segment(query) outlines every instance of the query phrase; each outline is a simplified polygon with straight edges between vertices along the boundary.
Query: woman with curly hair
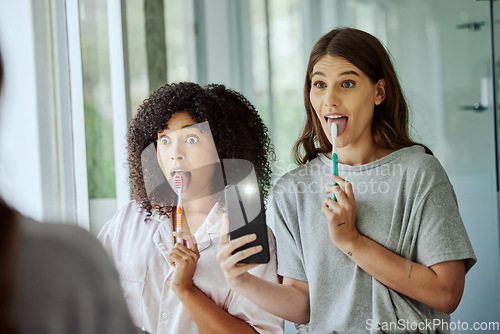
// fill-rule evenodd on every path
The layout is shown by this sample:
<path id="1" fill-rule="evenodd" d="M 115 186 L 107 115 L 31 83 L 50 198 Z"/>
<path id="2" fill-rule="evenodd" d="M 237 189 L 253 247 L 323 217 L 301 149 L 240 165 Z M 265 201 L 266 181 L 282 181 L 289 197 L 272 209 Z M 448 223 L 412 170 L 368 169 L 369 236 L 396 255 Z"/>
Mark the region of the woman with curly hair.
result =
<path id="1" fill-rule="evenodd" d="M 114 260 L 119 273 L 127 302 L 136 325 L 151 333 L 243 333 L 266 332 L 279 333 L 283 331 L 283 321 L 261 309 L 246 298 L 230 289 L 216 260 L 217 244 L 224 213 L 223 182 L 220 160 L 229 159 L 243 159 L 252 163 L 264 197 L 268 194 L 271 179 L 270 158 L 273 152 L 267 129 L 254 108 L 242 95 L 221 85 L 200 86 L 194 83 L 179 83 L 166 85 L 156 90 L 144 101 L 130 125 L 128 136 L 129 166 L 134 200 L 117 212 L 103 228 L 98 237 Z M 275 243 L 272 233 L 268 228 L 271 257 L 270 262 L 252 268 L 252 274 L 269 281 L 277 283 Z M 177 175 L 182 178 L 182 232 L 175 232 L 176 196 L 173 178 Z M 176 243 L 176 238 L 183 238 L 187 243 Z M 254 246 L 248 253 L 260 251 Z"/>

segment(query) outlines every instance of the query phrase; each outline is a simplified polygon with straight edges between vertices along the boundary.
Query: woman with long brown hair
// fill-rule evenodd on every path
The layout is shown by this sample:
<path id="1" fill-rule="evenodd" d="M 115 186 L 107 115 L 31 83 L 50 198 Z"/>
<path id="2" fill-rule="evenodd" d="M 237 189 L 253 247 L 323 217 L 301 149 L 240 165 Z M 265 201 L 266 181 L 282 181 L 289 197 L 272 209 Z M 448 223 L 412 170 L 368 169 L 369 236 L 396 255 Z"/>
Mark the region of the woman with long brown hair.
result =
<path id="1" fill-rule="evenodd" d="M 454 191 L 443 168 L 428 148 L 410 140 L 408 128 L 408 108 L 389 55 L 378 39 L 366 32 L 349 28 L 339 28 L 329 32 L 316 43 L 309 58 L 304 89 L 304 101 L 307 116 L 303 132 L 294 147 L 295 157 L 300 166 L 283 176 L 273 190 L 273 204 L 278 254 L 278 272 L 283 278 L 283 285 L 265 283 L 247 273 L 245 266 L 235 265 L 244 256 L 240 253 L 230 255 L 246 241 L 237 239 L 230 242 L 222 242 L 218 257 L 230 286 L 267 310 L 290 321 L 309 326 L 298 326 L 301 332 L 321 333 L 342 332 L 449 332 L 450 314 L 457 308 L 462 296 L 466 272 L 472 267 L 476 259 L 459 213 Z M 332 175 L 332 145 L 336 142 L 339 176 Z M 334 125 L 337 129 L 335 139 L 330 134 Z"/>

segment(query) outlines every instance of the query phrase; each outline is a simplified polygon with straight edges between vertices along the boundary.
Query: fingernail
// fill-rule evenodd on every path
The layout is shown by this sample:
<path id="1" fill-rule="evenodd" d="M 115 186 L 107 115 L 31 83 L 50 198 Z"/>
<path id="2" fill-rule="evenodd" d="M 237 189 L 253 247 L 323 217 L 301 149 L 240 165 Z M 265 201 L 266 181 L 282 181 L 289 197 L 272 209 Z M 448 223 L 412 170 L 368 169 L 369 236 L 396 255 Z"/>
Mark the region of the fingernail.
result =
<path id="1" fill-rule="evenodd" d="M 260 251 L 264 248 L 263 247 L 259 245 L 258 247 L 257 245 L 257 250 Z"/>
<path id="2" fill-rule="evenodd" d="M 252 234 L 251 236 L 250 234 L 250 240 L 255 240 L 257 238 L 256 234 Z"/>

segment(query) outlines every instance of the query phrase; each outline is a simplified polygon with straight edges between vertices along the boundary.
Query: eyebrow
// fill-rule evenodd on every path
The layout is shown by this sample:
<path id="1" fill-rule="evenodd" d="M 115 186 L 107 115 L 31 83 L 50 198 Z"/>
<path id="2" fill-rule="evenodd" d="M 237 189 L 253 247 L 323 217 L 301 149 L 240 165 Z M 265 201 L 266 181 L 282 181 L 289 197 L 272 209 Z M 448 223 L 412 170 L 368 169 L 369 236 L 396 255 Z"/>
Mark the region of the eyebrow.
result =
<path id="1" fill-rule="evenodd" d="M 360 77 L 359 73 L 353 70 L 348 70 L 350 71 L 341 72 L 339 76 L 349 75 L 351 74 Z M 326 76 L 323 72 L 319 71 L 312 73 L 311 78 L 315 76 L 316 75 L 321 75 Z"/>
<path id="2" fill-rule="evenodd" d="M 200 123 L 195 123 L 193 124 L 188 124 L 181 127 L 180 129 L 176 130 L 177 131 L 190 127 L 196 128 L 197 129 L 201 131 L 198 126 L 197 128 L 196 125 Z M 162 130 L 157 133 L 160 134 L 161 134 L 168 130 L 171 130 L 168 126 Z"/>
<path id="3" fill-rule="evenodd" d="M 194 124 L 190 124 L 184 125 L 178 130 L 190 127 L 199 128 L 195 126 L 199 123 L 192 123 Z M 167 124 L 167 127 L 163 130 L 168 130 L 170 129 Z"/>

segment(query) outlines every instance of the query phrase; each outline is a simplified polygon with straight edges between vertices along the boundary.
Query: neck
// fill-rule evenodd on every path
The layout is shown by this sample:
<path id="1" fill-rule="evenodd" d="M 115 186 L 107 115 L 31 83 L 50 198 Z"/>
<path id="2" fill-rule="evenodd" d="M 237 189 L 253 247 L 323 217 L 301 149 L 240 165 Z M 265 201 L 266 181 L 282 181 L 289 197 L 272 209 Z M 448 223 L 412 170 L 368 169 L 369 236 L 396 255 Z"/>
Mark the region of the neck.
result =
<path id="1" fill-rule="evenodd" d="M 183 208 L 184 212 L 187 216 L 190 214 L 203 214 L 207 215 L 211 210 L 217 201 L 212 195 L 207 195 L 209 196 L 204 196 L 200 198 L 183 202 Z"/>
<path id="2" fill-rule="evenodd" d="M 194 235 L 199 228 L 203 223 L 211 210 L 217 201 L 213 196 L 206 196 L 198 199 L 190 200 L 183 203 L 182 208 L 182 227 L 184 232 Z M 172 221 L 173 225 L 173 229 L 175 229 L 176 219 L 175 217 Z"/>
<path id="3" fill-rule="evenodd" d="M 339 163 L 352 166 L 363 165 L 377 160 L 393 152 L 393 150 L 388 149 L 381 147 L 377 145 L 371 141 L 370 144 L 363 143 L 362 145 L 351 144 L 341 148 L 337 148 L 337 152 Z M 326 155 L 331 159 L 331 153 Z"/>

